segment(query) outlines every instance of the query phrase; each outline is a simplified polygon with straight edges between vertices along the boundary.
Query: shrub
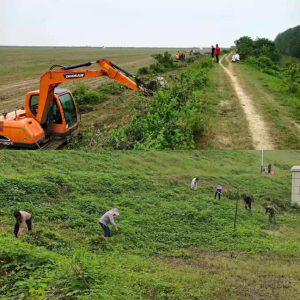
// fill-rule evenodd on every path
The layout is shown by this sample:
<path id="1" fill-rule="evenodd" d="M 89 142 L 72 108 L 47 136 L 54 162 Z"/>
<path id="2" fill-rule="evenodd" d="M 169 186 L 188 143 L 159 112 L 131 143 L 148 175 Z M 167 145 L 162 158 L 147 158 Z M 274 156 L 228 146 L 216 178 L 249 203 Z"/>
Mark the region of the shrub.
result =
<path id="1" fill-rule="evenodd" d="M 191 68 L 185 73 L 181 73 L 178 77 L 175 86 L 169 90 L 159 90 L 156 96 L 149 101 L 143 114 L 137 114 L 133 117 L 132 122 L 123 132 L 119 130 L 111 130 L 109 134 L 110 140 L 118 143 L 126 141 L 127 145 L 126 149 L 188 149 L 194 147 L 194 133 L 203 129 L 203 123 L 201 118 L 202 106 L 201 94 L 195 92 L 203 89 L 207 82 L 207 70 L 203 69 L 202 66 L 209 67 L 209 63 L 200 62 Z M 108 145 L 114 147 L 113 142 Z"/>
<path id="2" fill-rule="evenodd" d="M 252 66 L 257 69 L 262 71 L 262 72 L 275 77 L 281 78 L 282 76 L 280 72 L 279 73 L 280 70 L 278 66 L 276 66 L 270 58 L 263 56 L 262 56 L 258 58 L 252 57 L 248 57 L 245 61 L 245 63 Z"/>
<path id="3" fill-rule="evenodd" d="M 84 84 L 80 84 L 73 92 L 73 95 L 77 104 L 81 105 L 84 104 L 96 104 L 101 102 L 104 100 L 104 96 L 101 93 L 94 90 L 89 90 L 89 88 L 88 86 Z"/>
<path id="4" fill-rule="evenodd" d="M 113 83 L 108 85 L 102 86 L 99 88 L 99 92 L 105 96 L 105 94 L 119 95 L 120 94 L 125 90 L 127 89 L 127 87 L 119 83 L 115 82 Z"/>
<path id="5" fill-rule="evenodd" d="M 155 73 L 163 73 L 165 70 L 165 68 L 161 65 L 157 63 L 155 64 L 151 64 L 149 67 L 149 69 Z"/>
<path id="6" fill-rule="evenodd" d="M 138 69 L 138 73 L 136 74 L 140 75 L 144 75 L 148 74 L 149 70 L 148 71 L 148 67 L 142 67 Z"/>
<path id="7" fill-rule="evenodd" d="M 230 53 L 230 50 L 225 49 L 221 50 L 221 53 L 220 54 L 222 55 Z"/>
<path id="8" fill-rule="evenodd" d="M 165 55 L 159 54 L 152 55 L 152 56 L 157 62 L 159 64 L 166 68 L 173 68 L 175 66 L 173 57 L 172 56 L 169 52 L 166 51 L 164 54 Z"/>
<path id="9" fill-rule="evenodd" d="M 199 63 L 201 68 L 211 68 L 213 67 L 213 63 L 211 59 L 209 58 L 205 58 L 207 59 L 204 59 Z"/>

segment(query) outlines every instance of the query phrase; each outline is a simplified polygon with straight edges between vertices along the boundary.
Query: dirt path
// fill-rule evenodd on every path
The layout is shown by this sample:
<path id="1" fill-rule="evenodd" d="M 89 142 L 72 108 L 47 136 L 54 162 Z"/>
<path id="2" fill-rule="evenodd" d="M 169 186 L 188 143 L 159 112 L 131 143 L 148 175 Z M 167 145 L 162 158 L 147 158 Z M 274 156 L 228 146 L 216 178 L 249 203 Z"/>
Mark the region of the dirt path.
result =
<path id="1" fill-rule="evenodd" d="M 256 150 L 271 150 L 275 149 L 268 131 L 268 127 L 267 125 L 257 111 L 253 104 L 253 100 L 244 92 L 238 79 L 230 62 L 226 68 L 222 62 L 224 58 L 228 61 L 228 55 L 221 57 L 220 64 L 225 71 L 231 80 L 232 84 L 237 95 L 244 110 L 245 114 L 247 120 L 249 125 L 249 129 L 252 135 L 253 145 Z"/>

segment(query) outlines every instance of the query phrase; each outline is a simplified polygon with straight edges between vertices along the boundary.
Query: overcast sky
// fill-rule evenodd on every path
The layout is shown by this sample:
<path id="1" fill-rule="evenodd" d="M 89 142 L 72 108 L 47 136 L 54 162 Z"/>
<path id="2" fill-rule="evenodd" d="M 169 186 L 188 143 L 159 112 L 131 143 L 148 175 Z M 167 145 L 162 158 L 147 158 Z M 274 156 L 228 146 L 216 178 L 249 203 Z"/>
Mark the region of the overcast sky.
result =
<path id="1" fill-rule="evenodd" d="M 186 1 L 172 0 L 18 0 L 0 0 L 0 45 L 49 46 L 124 46 L 147 47 L 196 47 L 210 46 L 217 43 L 224 47 L 232 46 L 235 40 L 244 35 L 254 38 L 263 37 L 274 39 L 278 33 L 295 26 L 300 25 L 300 0 L 212 0 L 190 0 Z"/>

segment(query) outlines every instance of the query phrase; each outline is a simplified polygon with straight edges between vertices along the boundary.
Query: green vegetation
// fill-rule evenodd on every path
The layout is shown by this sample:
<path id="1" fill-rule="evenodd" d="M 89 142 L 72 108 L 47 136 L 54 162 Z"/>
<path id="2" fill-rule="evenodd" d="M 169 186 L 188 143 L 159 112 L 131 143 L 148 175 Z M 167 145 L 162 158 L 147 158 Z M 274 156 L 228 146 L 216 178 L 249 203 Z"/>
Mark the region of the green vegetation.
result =
<path id="1" fill-rule="evenodd" d="M 94 90 L 90 90 L 89 86 L 85 84 L 81 84 L 73 91 L 73 95 L 77 104 L 79 105 L 86 104 L 96 104 L 102 102 L 104 98 L 104 96 L 98 92 Z"/>
<path id="2" fill-rule="evenodd" d="M 300 58 L 300 25 L 293 28 L 291 28 L 287 30 L 282 33 L 278 34 L 276 38 L 275 39 L 275 43 L 277 46 L 279 50 L 282 55 L 290 56 Z"/>
<path id="3" fill-rule="evenodd" d="M 151 56 L 156 60 L 156 63 L 152 64 L 148 67 L 143 67 L 139 68 L 138 73 L 138 75 L 155 74 L 162 73 L 168 70 L 169 70 L 179 67 L 174 62 L 172 55 L 167 51 L 163 54 L 156 54 Z"/>
<path id="4" fill-rule="evenodd" d="M 269 75 L 282 79 L 281 85 L 286 87 L 283 89 L 289 93 L 293 93 L 297 94 L 300 100 L 300 64 L 296 60 L 288 59 L 284 59 L 279 62 L 280 56 L 275 43 L 267 39 L 263 39 L 259 38 L 254 41 L 248 37 L 243 37 L 235 42 L 237 47 L 236 51 L 240 54 L 241 59 L 247 64 Z"/>
<path id="5" fill-rule="evenodd" d="M 231 52 L 231 50 L 227 49 L 222 49 L 220 54 L 223 55 L 227 54 Z"/>
<path id="6" fill-rule="evenodd" d="M 243 60 L 251 56 L 257 57 L 257 58 L 261 56 L 265 56 L 271 59 L 272 61 L 277 62 L 280 60 L 280 55 L 277 48 L 275 43 L 272 41 L 268 39 L 264 38 L 258 38 L 255 40 L 253 40 L 249 37 L 245 36 L 235 41 L 236 47 L 236 52 L 240 54 L 240 59 Z"/>
<path id="7" fill-rule="evenodd" d="M 257 69 L 261 70 L 262 72 L 276 77 L 281 78 L 280 68 L 269 58 L 265 56 L 261 56 L 258 58 L 252 57 L 248 57 L 245 61 L 245 63 L 252 66 Z"/>
<path id="8" fill-rule="evenodd" d="M 97 104 L 101 103 L 105 99 L 107 94 L 116 95 L 118 95 L 122 93 L 126 88 L 126 87 L 118 83 L 112 83 L 112 84 L 99 87 L 98 91 L 96 90 L 90 90 L 89 86 L 85 84 L 79 84 L 75 90 L 73 90 L 73 96 L 75 99 L 76 103 L 80 106 L 80 105 L 93 104 Z"/>
<path id="9" fill-rule="evenodd" d="M 59 151 L 55 152 L 26 152 L 6 151 L 1 155 L 0 198 L 1 209 L 0 242 L 0 295 L 1 299 L 162 299 L 251 299 L 250 293 L 259 295 L 258 299 L 287 299 L 296 298 L 299 283 L 300 217 L 298 212 L 290 206 L 291 173 L 290 168 L 300 159 L 297 151 L 265 151 L 265 160 L 272 162 L 275 176 L 260 175 L 260 151 L 146 152 L 142 151 L 120 152 Z M 12 229 L 14 222 L 12 214 L 15 209 L 30 211 L 34 217 L 32 234 L 25 234 L 20 241 L 13 238 Z M 113 232 L 111 239 L 101 240 L 102 231 L 98 223 L 100 216 L 112 207 L 120 208 L 120 216 L 115 219 L 120 230 L 120 234 Z M 253 195 L 255 200 L 252 213 L 246 211 L 240 201 L 239 206 L 237 230 L 233 231 L 235 200 L 238 193 L 248 193 Z M 266 217 L 262 216 L 261 204 L 270 197 L 280 212 L 276 225 L 269 225 Z M 195 176 L 201 177 L 197 192 L 190 191 L 190 180 Z M 214 199 L 214 189 L 220 183 L 224 189 L 221 201 Z M 275 285 L 280 280 L 284 285 Z"/>
<path id="10" fill-rule="evenodd" d="M 136 104 L 135 113 L 130 123 L 122 128 L 118 126 L 105 128 L 106 132 L 98 133 L 88 128 L 80 144 L 73 144 L 74 147 L 98 149 L 100 148 L 111 149 L 189 149 L 194 147 L 194 134 L 202 130 L 204 125 L 201 118 L 202 112 L 202 100 L 203 88 L 206 87 L 208 70 L 212 65 L 211 59 L 206 59 L 190 66 L 186 72 L 182 72 L 177 76 L 172 77 L 173 80 L 171 88 L 160 88 L 155 96 L 148 99 L 140 95 L 139 100 Z"/>

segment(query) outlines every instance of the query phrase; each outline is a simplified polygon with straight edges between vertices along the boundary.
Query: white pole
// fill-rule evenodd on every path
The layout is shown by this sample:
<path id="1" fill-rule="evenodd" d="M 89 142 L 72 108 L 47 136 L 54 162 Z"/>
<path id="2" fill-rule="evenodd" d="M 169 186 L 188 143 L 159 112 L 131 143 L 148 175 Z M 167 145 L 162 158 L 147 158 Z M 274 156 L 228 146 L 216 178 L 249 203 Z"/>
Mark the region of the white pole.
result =
<path id="1" fill-rule="evenodd" d="M 262 150 L 262 156 L 261 169 L 261 173 L 263 173 L 264 172 L 263 167 L 263 162 L 264 154 L 264 150 Z"/>

